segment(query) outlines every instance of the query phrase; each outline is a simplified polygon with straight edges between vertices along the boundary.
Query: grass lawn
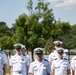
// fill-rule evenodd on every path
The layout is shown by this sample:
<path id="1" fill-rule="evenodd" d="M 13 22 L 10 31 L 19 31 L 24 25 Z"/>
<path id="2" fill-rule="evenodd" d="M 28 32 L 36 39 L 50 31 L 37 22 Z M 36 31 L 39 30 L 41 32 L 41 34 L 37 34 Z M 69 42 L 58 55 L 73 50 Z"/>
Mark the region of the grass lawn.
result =
<path id="1" fill-rule="evenodd" d="M 9 75 L 11 74 L 7 74 L 5 75 Z"/>
<path id="2" fill-rule="evenodd" d="M 7 71 L 6 75 L 10 75 L 9 71 Z"/>

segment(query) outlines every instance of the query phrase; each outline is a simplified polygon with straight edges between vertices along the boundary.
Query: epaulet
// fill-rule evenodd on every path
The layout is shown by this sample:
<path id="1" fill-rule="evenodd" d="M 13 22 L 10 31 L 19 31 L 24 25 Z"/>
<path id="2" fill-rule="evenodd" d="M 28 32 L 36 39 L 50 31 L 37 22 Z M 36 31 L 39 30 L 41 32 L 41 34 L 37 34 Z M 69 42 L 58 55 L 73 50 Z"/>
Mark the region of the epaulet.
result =
<path id="1" fill-rule="evenodd" d="M 24 53 L 23 56 L 26 56 Z"/>
<path id="2" fill-rule="evenodd" d="M 57 58 L 56 58 L 53 60 L 57 60 Z"/>
<path id="3" fill-rule="evenodd" d="M 47 58 L 46 60 L 45 58 L 44 60 L 48 62 Z"/>
<path id="4" fill-rule="evenodd" d="M 66 58 L 64 58 L 64 60 L 69 60 Z"/>
<path id="5" fill-rule="evenodd" d="M 1 50 L 0 53 L 4 54 L 3 50 L 2 52 Z"/>

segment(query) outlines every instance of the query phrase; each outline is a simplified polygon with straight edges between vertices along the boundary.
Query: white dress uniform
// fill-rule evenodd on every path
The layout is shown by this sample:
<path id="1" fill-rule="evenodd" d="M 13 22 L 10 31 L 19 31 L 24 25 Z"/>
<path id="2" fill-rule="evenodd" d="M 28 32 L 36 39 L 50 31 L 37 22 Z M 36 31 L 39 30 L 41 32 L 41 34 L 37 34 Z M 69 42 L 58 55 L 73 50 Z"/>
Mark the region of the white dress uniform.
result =
<path id="1" fill-rule="evenodd" d="M 31 60 L 30 62 L 30 57 L 31 56 L 27 55 L 26 55 L 29 65 L 30 65 Z"/>
<path id="2" fill-rule="evenodd" d="M 67 70 L 70 69 L 70 65 L 68 61 L 69 60 L 62 58 L 64 59 L 59 60 L 59 59 L 54 60 L 52 63 L 52 68 L 51 66 L 52 70 L 55 70 L 55 75 L 67 75 Z"/>
<path id="3" fill-rule="evenodd" d="M 24 53 L 23 55 L 26 57 L 27 57 L 28 63 L 30 66 L 30 59 L 29 55 L 28 55 Z M 21 46 L 21 49 L 22 47 L 25 51 L 26 49 L 25 45 L 21 44 L 17 44 Z M 16 43 L 15 45 L 17 45 Z"/>
<path id="4" fill-rule="evenodd" d="M 20 55 L 15 54 L 15 55 L 11 57 L 9 65 L 13 67 L 13 71 L 12 75 L 27 75 L 26 72 L 26 66 L 28 66 L 27 58 L 25 58 L 22 54 Z"/>
<path id="5" fill-rule="evenodd" d="M 30 64 L 29 73 L 33 73 L 35 75 L 48 75 L 46 74 L 51 72 L 50 66 L 48 61 L 46 61 L 43 59 L 41 63 L 40 63 L 36 60 Z"/>
<path id="6" fill-rule="evenodd" d="M 48 60 L 50 62 L 51 62 L 56 59 L 58 58 L 58 54 L 56 50 L 55 50 L 51 53 L 50 54 Z M 56 45 L 61 45 L 64 44 L 60 41 L 54 41 L 53 43 Z M 63 58 L 69 59 L 68 58 L 66 54 L 65 52 L 63 55 Z M 61 46 L 59 47 L 57 47 L 57 49 L 60 48 L 62 48 Z M 64 49 L 65 48 L 63 48 L 63 49 Z"/>
<path id="7" fill-rule="evenodd" d="M 3 65 L 6 64 L 7 64 L 7 58 L 4 52 L 2 51 L 0 51 L 0 75 L 4 75 L 2 74 L 3 72 Z"/>
<path id="8" fill-rule="evenodd" d="M 74 70 L 75 71 L 75 75 L 76 75 L 76 57 L 75 55 L 72 59 L 71 64 L 71 70 Z"/>
<path id="9" fill-rule="evenodd" d="M 49 62 L 51 62 L 57 58 L 58 56 L 58 54 L 55 49 L 54 52 L 50 53 L 49 57 L 48 61 L 49 59 Z"/>
<path id="10" fill-rule="evenodd" d="M 58 54 L 56 50 L 53 51 L 55 52 L 50 53 L 48 60 L 50 62 L 54 62 L 52 61 L 58 58 Z M 63 57 L 64 58 L 68 59 L 66 54 L 64 52 Z"/>

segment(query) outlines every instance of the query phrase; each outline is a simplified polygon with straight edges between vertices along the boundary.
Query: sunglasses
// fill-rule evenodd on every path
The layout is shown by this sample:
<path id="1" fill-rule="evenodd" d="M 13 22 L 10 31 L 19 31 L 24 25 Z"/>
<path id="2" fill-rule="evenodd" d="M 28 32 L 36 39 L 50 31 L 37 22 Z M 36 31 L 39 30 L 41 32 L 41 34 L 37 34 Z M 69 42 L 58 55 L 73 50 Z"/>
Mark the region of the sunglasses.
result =
<path id="1" fill-rule="evenodd" d="M 41 55 L 43 53 L 36 53 L 37 55 Z"/>
<path id="2" fill-rule="evenodd" d="M 63 52 L 58 52 L 58 54 L 63 54 Z"/>

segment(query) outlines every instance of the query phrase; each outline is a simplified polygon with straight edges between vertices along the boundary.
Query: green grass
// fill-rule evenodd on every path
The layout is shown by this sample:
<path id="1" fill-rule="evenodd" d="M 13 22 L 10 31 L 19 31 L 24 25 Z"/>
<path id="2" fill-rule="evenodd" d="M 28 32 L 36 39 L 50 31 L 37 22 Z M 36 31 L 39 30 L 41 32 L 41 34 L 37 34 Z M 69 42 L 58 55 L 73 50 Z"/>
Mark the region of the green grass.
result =
<path id="1" fill-rule="evenodd" d="M 9 66 L 6 71 L 7 75 L 8 74 L 10 73 Z"/>
<path id="2" fill-rule="evenodd" d="M 6 75 L 11 75 L 7 73 Z"/>

